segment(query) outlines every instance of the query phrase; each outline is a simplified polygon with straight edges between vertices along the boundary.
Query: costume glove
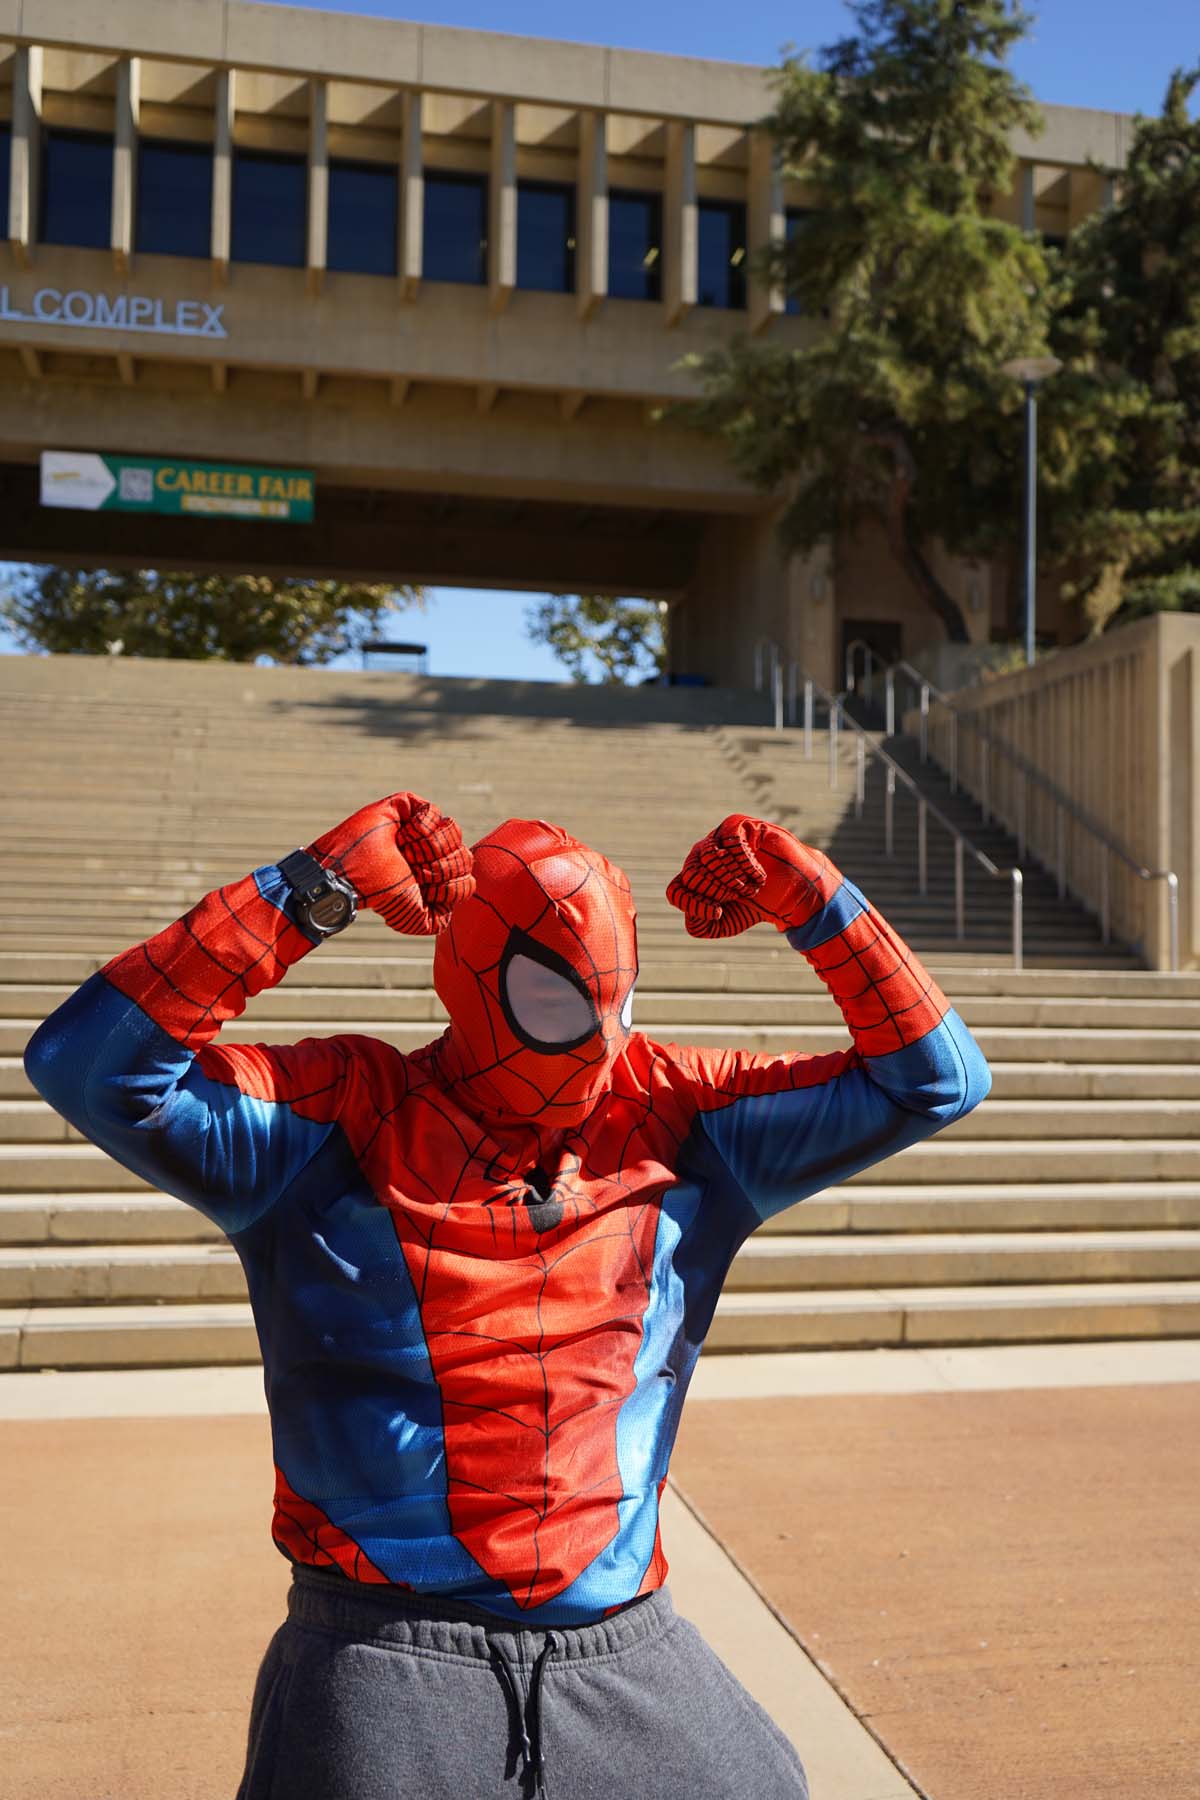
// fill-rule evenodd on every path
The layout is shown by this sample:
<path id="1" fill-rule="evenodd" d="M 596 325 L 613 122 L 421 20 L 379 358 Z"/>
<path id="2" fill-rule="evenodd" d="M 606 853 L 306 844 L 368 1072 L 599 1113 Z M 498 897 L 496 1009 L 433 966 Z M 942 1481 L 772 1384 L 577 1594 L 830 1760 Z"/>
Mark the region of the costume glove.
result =
<path id="1" fill-rule="evenodd" d="M 444 928 L 455 905 L 474 891 L 471 851 L 464 845 L 458 825 L 429 801 L 404 791 L 366 806 L 307 846 L 310 855 L 352 884 L 362 905 L 379 913 L 394 931 L 414 935 L 434 935 Z"/>
<path id="2" fill-rule="evenodd" d="M 745 815 L 732 814 L 691 849 L 679 874 L 670 883 L 666 891 L 669 902 L 683 912 L 688 934 L 707 939 L 736 935 L 758 923 L 769 922 L 782 931 L 804 925 L 825 906 L 841 884 L 841 874 L 823 853 L 805 844 L 783 827 Z"/>

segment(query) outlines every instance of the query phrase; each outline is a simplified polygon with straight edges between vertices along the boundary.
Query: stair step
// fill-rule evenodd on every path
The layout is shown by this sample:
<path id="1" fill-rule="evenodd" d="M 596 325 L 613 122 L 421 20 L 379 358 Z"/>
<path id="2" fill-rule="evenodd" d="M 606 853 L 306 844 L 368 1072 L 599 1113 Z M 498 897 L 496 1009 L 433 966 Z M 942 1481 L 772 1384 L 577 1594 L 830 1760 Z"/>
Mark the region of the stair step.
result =
<path id="1" fill-rule="evenodd" d="M 1125 1102 L 1094 1099 L 989 1099 L 983 1106 L 945 1128 L 942 1136 L 964 1140 L 1028 1144 L 1061 1140 L 1079 1141 L 1101 1136 L 1125 1139 L 1200 1139 L 1200 1099 L 1148 1098 Z M 82 1135 L 61 1116 L 31 1091 L 30 1098 L 0 1098 L 0 1143 L 23 1144 L 80 1141 Z"/>
<path id="2" fill-rule="evenodd" d="M 1200 1335 L 1200 1282 L 1053 1284 L 1042 1287 L 894 1289 L 887 1292 L 836 1290 L 808 1294 L 728 1292 L 719 1300 L 707 1351 L 856 1348 L 929 1344 L 997 1344 L 1021 1342 L 1091 1341 Z M 145 1367 L 258 1362 L 260 1355 L 248 1304 L 207 1302 L 190 1305 L 16 1308 L 0 1310 L 0 1367 L 12 1369 Z"/>
<path id="3" fill-rule="evenodd" d="M 1103 1230 L 1156 1231 L 1162 1229 L 1200 1227 L 1200 1181 L 1095 1182 L 927 1183 L 909 1187 L 867 1182 L 830 1189 L 780 1213 L 761 1227 L 761 1235 L 844 1233 L 849 1235 Z M 0 1242 L 8 1245 L 85 1244 L 177 1244 L 223 1241 L 221 1230 L 198 1211 L 155 1189 L 9 1192 L 0 1194 Z"/>
<path id="4" fill-rule="evenodd" d="M 743 1292 L 1052 1283 L 1200 1280 L 1200 1235 L 1200 1231 L 987 1233 L 965 1240 L 947 1233 L 913 1237 L 776 1236 L 748 1242 L 733 1263 L 726 1291 Z M 221 1302 L 246 1298 L 245 1280 L 236 1252 L 224 1244 L 194 1246 L 101 1246 L 0 1248 L 0 1307 L 59 1305 Z"/>

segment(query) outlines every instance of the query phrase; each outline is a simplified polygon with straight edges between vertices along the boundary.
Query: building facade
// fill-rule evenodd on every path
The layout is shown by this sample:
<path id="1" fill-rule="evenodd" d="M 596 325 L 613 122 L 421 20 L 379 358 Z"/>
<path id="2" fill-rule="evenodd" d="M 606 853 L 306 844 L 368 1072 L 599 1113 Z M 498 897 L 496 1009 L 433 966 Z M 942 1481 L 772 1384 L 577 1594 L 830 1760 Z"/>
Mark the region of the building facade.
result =
<path id="1" fill-rule="evenodd" d="M 753 251 L 788 231 L 814 197 L 778 178 L 760 121 L 772 101 L 764 69 L 225 0 L 112 0 L 105 8 L 58 0 L 0 0 L 0 208 L 7 198 L 8 265 L 0 276 L 0 555 L 13 560 L 316 572 L 483 586 L 644 594 L 670 603 L 672 660 L 677 672 L 748 683 L 758 640 L 773 637 L 820 680 L 833 682 L 847 638 L 883 626 L 907 656 L 940 638 L 941 628 L 869 535 L 785 563 L 776 545 L 774 506 L 735 477 L 720 446 L 660 420 L 661 407 L 694 391 L 680 359 L 744 330 L 799 344 L 821 328 L 754 276 Z M 141 516 L 40 505 L 37 461 L 46 449 L 311 470 L 317 499 L 308 523 L 186 512 Z M 1018 146 L 1018 179 L 996 209 L 1028 228 L 1059 237 L 1105 196 L 1090 161 L 1122 166 L 1125 117 L 1049 107 L 1045 134 Z M 1006 623 L 993 570 L 946 568 L 980 642 Z"/>

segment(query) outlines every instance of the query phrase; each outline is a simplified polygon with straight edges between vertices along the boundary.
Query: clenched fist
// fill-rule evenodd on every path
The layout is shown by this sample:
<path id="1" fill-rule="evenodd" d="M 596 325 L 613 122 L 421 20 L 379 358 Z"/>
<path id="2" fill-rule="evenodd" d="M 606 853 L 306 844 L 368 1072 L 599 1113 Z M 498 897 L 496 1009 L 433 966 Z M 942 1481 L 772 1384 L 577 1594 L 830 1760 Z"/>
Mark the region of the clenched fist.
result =
<path id="1" fill-rule="evenodd" d="M 679 874 L 671 882 L 666 891 L 669 902 L 683 912 L 689 935 L 707 939 L 735 935 L 765 921 L 784 931 L 804 924 L 827 903 L 841 883 L 840 873 L 823 853 L 805 844 L 781 826 L 737 813 L 729 816 L 691 849 Z"/>
<path id="2" fill-rule="evenodd" d="M 427 800 L 404 791 L 364 807 L 308 846 L 309 854 L 350 883 L 363 905 L 379 913 L 394 931 L 413 935 L 434 935 L 444 928 L 455 905 L 474 891 L 471 853 L 464 844 L 458 825 Z"/>

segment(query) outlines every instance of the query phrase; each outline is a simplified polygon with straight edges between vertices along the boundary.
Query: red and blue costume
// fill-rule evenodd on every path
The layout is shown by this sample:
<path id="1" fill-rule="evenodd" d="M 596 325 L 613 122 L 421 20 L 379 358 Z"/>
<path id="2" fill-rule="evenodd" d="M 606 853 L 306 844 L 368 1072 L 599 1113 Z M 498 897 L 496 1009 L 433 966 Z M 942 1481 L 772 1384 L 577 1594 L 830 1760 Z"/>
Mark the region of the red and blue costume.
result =
<path id="1" fill-rule="evenodd" d="M 108 964 L 39 1029 L 26 1062 L 40 1092 L 94 1142 L 151 1182 L 196 1206 L 226 1230 L 243 1263 L 263 1355 L 277 1470 L 274 1539 L 293 1561 L 338 1569 L 349 1579 L 459 1598 L 526 1625 L 584 1624 L 661 1585 L 667 1572 L 658 1536 L 659 1498 L 685 1393 L 733 1255 L 763 1219 L 949 1124 L 987 1093 L 988 1072 L 973 1040 L 921 964 L 826 858 L 777 826 L 735 815 L 697 845 L 668 891 L 694 936 L 719 937 L 770 920 L 808 960 L 842 1008 L 854 1045 L 833 1055 L 765 1055 L 661 1046 L 630 1028 L 637 963 L 634 908 L 626 876 L 596 853 L 544 822 L 508 821 L 467 852 L 452 821 L 409 794 L 368 807 L 310 847 L 398 930 L 437 933 L 433 979 L 451 1022 L 438 1040 L 408 1056 L 370 1037 L 342 1035 L 281 1047 L 220 1045 L 218 1031 L 314 947 L 276 864 L 207 896 L 182 920 Z"/>

